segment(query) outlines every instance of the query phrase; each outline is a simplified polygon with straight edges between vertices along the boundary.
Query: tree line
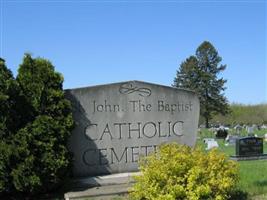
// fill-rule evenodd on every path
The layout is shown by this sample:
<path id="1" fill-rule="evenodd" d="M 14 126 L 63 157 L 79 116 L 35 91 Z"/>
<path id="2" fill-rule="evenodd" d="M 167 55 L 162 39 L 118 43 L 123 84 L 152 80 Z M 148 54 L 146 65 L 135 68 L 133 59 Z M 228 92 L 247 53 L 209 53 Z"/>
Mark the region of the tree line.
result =
<path id="1" fill-rule="evenodd" d="M 215 124 L 222 123 L 220 124 L 235 125 L 239 124 L 242 125 L 250 125 L 255 124 L 260 125 L 264 124 L 267 125 L 267 104 L 249 105 L 234 103 L 230 105 L 230 112 L 226 115 L 222 115 L 220 114 L 214 115 L 212 121 L 211 119 L 211 123 Z"/>

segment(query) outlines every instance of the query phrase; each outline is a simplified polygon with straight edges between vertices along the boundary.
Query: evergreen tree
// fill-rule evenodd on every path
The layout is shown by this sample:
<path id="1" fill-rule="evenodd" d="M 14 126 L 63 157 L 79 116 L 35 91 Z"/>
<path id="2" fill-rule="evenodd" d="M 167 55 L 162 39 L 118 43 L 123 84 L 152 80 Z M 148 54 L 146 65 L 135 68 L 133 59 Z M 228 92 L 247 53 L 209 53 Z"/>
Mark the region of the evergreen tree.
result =
<path id="1" fill-rule="evenodd" d="M 16 161 L 12 159 L 13 151 L 15 147 L 13 145 L 13 138 L 17 131 L 24 126 L 27 122 L 27 116 L 29 116 L 29 106 L 27 106 L 26 100 L 20 90 L 20 88 L 13 76 L 12 72 L 6 67 L 4 60 L 0 58 L 0 192 L 8 192 L 11 190 L 12 186 L 10 174 L 14 165 L 13 165 Z"/>
<path id="2" fill-rule="evenodd" d="M 17 80 L 24 95 L 25 95 L 27 104 L 31 106 L 31 111 L 28 123 L 16 133 L 13 139 L 14 146 L 16 146 L 14 153 L 16 160 L 16 164 L 11 173 L 14 186 L 18 191 L 32 193 L 43 191 L 44 192 L 51 189 L 61 182 L 68 171 L 71 163 L 70 155 L 67 149 L 67 141 L 73 127 L 73 121 L 71 111 L 70 102 L 65 99 L 64 92 L 62 87 L 63 81 L 62 75 L 54 70 L 54 66 L 47 60 L 40 58 L 32 58 L 30 54 L 26 54 L 19 68 L 18 73 Z"/>
<path id="3" fill-rule="evenodd" d="M 186 61 L 181 64 L 174 81 L 173 87 L 183 88 L 193 90 L 198 94 L 200 101 L 200 112 L 201 116 L 205 119 L 206 127 L 209 127 L 209 120 L 212 119 L 213 114 L 225 114 L 229 112 L 227 100 L 222 92 L 226 89 L 224 86 L 226 80 L 222 78 L 218 78 L 218 74 L 226 68 L 226 65 L 221 65 L 220 63 L 222 59 L 219 55 L 217 51 L 211 43 L 207 41 L 205 41 L 197 48 L 195 56 L 190 56 Z"/>
<path id="4" fill-rule="evenodd" d="M 11 86 L 14 79 L 11 71 L 7 68 L 5 64 L 5 60 L 4 60 L 0 58 L 0 139 L 2 140 L 8 136 L 9 134 L 9 128 L 8 128 L 11 116 L 10 115 L 11 100 L 10 97 L 10 86 Z"/>
<path id="5" fill-rule="evenodd" d="M 20 192 L 26 195 L 49 191 L 57 186 L 66 176 L 70 171 L 71 159 L 69 151 L 67 149 L 67 141 L 73 127 L 73 121 L 71 111 L 70 102 L 65 99 L 64 92 L 62 87 L 63 81 L 63 76 L 59 73 L 55 72 L 54 67 L 49 61 L 41 58 L 32 58 L 30 54 L 26 54 L 20 67 L 17 78 L 15 80 L 10 70 L 5 65 L 5 61 L 0 58 L 0 159 L 0 194 L 7 193 Z"/>
<path id="6" fill-rule="evenodd" d="M 14 80 L 13 76 L 10 70 L 6 67 L 5 62 L 4 60 L 0 58 L 0 192 L 7 192 L 10 184 L 10 171 L 9 164 L 10 166 L 11 148 L 9 144 L 10 142 L 10 136 L 11 134 L 9 128 L 9 123 L 11 120 L 10 112 L 9 112 L 11 105 L 10 97 L 9 92 L 10 83 Z"/>

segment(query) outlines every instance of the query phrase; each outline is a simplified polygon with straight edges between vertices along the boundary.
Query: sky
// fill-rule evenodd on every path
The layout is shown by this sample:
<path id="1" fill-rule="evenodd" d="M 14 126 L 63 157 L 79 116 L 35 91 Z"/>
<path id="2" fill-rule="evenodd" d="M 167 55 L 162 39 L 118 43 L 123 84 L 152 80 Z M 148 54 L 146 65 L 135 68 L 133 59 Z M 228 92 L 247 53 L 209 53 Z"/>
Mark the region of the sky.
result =
<path id="1" fill-rule="evenodd" d="M 12 71 L 15 76 L 25 53 L 31 53 L 33 57 L 41 57 L 51 60 L 56 70 L 64 75 L 64 89 L 111 83 L 132 80 L 137 80 L 170 86 L 173 82 L 180 65 L 186 58 L 194 54 L 198 46 L 204 41 L 208 41 L 212 43 L 222 58 L 221 64 L 226 64 L 228 68 L 218 76 L 227 79 L 225 95 L 230 103 L 256 104 L 267 103 L 267 35 L 266 31 L 267 23 L 266 17 L 267 1 L 263 0 L 235 0 L 175 1 L 85 1 L 62 1 L 58 0 L 52 1 L 33 0 L 29 1 L 17 0 L 0 0 L 0 56 L 6 60 L 6 64 Z"/>

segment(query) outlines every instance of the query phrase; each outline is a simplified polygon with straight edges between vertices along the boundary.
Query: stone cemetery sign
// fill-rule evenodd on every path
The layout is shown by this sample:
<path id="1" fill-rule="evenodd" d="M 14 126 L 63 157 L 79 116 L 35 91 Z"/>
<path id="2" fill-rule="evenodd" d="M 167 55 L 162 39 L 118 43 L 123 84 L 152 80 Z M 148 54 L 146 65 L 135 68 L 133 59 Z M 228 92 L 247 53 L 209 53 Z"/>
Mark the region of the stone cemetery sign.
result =
<path id="1" fill-rule="evenodd" d="M 241 138 L 236 140 L 236 156 L 253 156 L 262 155 L 263 153 L 263 138 L 251 137 L 244 137 L 246 138 Z"/>
<path id="2" fill-rule="evenodd" d="M 197 95 L 190 91 L 164 86 L 137 81 L 124 82 L 98 86 L 66 90 L 66 97 L 71 101 L 73 108 L 73 115 L 75 120 L 76 126 L 70 139 L 69 146 L 74 156 L 74 175 L 79 177 L 124 172 L 137 171 L 139 158 L 157 150 L 158 146 L 162 143 L 175 141 L 179 143 L 194 146 L 196 139 L 197 130 L 199 115 L 199 101 Z"/>

